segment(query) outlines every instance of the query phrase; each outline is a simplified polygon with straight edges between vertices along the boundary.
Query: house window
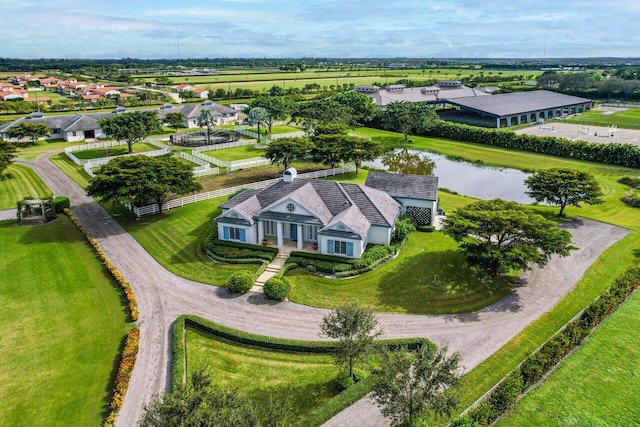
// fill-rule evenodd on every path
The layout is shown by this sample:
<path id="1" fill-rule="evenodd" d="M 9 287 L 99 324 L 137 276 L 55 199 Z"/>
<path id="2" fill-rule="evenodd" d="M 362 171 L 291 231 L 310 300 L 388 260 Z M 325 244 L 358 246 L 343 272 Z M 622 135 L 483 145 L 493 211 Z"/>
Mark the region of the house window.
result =
<path id="1" fill-rule="evenodd" d="M 334 253 L 338 254 L 342 254 L 346 255 L 347 251 L 347 242 L 341 241 L 334 241 Z"/>
<path id="2" fill-rule="evenodd" d="M 73 135 L 74 137 L 78 135 L 77 134 L 74 130 L 72 133 L 72 137 Z"/>
<path id="3" fill-rule="evenodd" d="M 294 212 L 295 210 L 295 205 L 292 203 L 288 203 L 286 207 L 288 212 Z"/>
<path id="4" fill-rule="evenodd" d="M 327 252 L 331 254 L 345 255 L 352 258 L 354 251 L 354 244 L 351 242 L 332 240 L 327 240 Z"/>
<path id="5" fill-rule="evenodd" d="M 234 240 L 242 242 L 246 242 L 246 230 L 241 228 L 235 227 L 229 227 L 225 226 L 223 229 L 223 236 L 224 240 Z"/>

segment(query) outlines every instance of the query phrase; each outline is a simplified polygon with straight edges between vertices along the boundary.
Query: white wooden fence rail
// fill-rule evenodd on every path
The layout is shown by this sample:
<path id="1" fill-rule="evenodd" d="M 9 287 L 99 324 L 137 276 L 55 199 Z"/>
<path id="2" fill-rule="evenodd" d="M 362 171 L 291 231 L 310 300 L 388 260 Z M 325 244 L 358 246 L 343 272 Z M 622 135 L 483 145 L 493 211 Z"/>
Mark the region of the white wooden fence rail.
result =
<path id="1" fill-rule="evenodd" d="M 232 194 L 242 189 L 261 189 L 282 179 L 280 177 L 275 179 L 267 180 L 230 187 L 220 189 L 203 193 L 199 193 L 171 200 L 163 204 L 163 210 L 167 210 L 182 206 L 223 196 Z M 349 165 L 343 167 L 316 171 L 297 175 L 297 179 L 315 179 L 344 174 L 356 171 L 354 165 Z M 141 207 L 129 206 L 137 217 L 158 213 L 158 206 L 154 204 Z"/>

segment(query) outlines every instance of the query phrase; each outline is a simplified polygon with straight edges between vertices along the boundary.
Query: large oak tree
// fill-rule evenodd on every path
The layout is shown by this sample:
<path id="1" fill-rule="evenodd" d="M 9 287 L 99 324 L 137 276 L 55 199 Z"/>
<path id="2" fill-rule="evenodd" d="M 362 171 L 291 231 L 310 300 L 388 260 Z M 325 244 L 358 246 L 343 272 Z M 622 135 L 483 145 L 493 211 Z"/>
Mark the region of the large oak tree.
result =
<path id="1" fill-rule="evenodd" d="M 195 182 L 192 167 L 177 159 L 168 155 L 156 157 L 151 157 L 136 155 L 115 158 L 105 165 L 101 166 L 87 188 L 88 195 L 100 197 L 103 201 L 118 201 L 124 203 L 129 203 L 140 206 L 149 201 L 154 201 L 158 208 L 158 212 L 162 212 L 162 205 L 176 195 L 184 194 L 202 189 L 201 183 Z"/>
<path id="2" fill-rule="evenodd" d="M 388 104 L 382 116 L 382 124 L 385 129 L 402 133 L 406 142 L 408 139 L 409 133 L 422 133 L 429 129 L 437 120 L 437 116 L 433 109 L 422 103 L 414 102 L 399 101 Z"/>
<path id="3" fill-rule="evenodd" d="M 492 276 L 513 270 L 530 269 L 531 264 L 545 265 L 553 254 L 567 256 L 571 250 L 576 248 L 571 245 L 571 235 L 568 231 L 560 229 L 555 222 L 549 220 L 517 203 L 499 199 L 479 201 L 455 211 L 444 220 L 444 232 L 458 242 L 469 264 L 480 267 Z"/>
<path id="4" fill-rule="evenodd" d="M 25 138 L 29 140 L 29 145 L 35 145 L 36 141 L 40 138 L 47 137 L 50 133 L 50 129 L 46 124 L 42 123 L 33 123 L 23 122 L 15 126 L 10 127 L 7 132 L 10 138 L 15 138 L 19 141 Z"/>
<path id="5" fill-rule="evenodd" d="M 283 138 L 272 140 L 268 146 L 263 157 L 270 160 L 272 164 L 282 164 L 285 170 L 286 170 L 293 161 L 306 159 L 310 155 L 310 151 L 313 146 L 311 142 L 304 138 L 300 137 L 296 137 L 292 138 Z"/>

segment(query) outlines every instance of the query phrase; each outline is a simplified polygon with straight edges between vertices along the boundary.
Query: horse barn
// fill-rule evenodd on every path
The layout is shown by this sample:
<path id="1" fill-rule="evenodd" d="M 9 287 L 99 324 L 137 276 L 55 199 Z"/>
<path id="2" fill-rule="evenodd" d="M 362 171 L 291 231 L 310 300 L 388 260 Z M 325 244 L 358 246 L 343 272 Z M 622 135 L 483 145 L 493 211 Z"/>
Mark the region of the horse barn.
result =
<path id="1" fill-rule="evenodd" d="M 440 115 L 441 119 L 448 121 L 487 126 L 499 128 L 523 123 L 534 122 L 542 123 L 545 119 L 564 117 L 590 110 L 593 105 L 593 100 L 544 90 L 501 94 L 488 96 L 460 98 L 446 101 L 450 105 L 460 110 L 446 110 Z"/>

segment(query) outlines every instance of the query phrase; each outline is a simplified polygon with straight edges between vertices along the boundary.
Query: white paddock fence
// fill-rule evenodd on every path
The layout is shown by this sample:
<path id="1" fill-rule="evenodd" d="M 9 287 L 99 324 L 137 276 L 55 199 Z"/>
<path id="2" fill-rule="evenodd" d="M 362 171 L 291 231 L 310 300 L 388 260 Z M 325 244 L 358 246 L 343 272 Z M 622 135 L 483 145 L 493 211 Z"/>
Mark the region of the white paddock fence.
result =
<path id="1" fill-rule="evenodd" d="M 231 148 L 249 145 L 253 145 L 257 142 L 255 141 L 248 143 L 244 141 L 224 144 L 209 145 L 195 148 L 192 151 L 193 156 L 219 167 L 227 168 L 229 172 L 236 170 L 262 166 L 271 164 L 270 160 L 260 157 L 245 159 L 234 161 L 226 161 L 204 154 L 203 151 L 208 151 L 217 150 L 225 148 Z M 227 146 L 225 147 L 217 147 L 219 146 Z"/>
<path id="2" fill-rule="evenodd" d="M 169 210 L 174 208 L 231 194 L 243 189 L 260 189 L 277 182 L 281 180 L 281 177 L 269 180 L 261 181 L 237 186 L 220 189 L 203 193 L 199 193 L 171 200 L 163 204 L 163 210 Z M 316 179 L 339 175 L 356 171 L 354 165 L 349 165 L 343 167 L 316 171 L 297 175 L 296 179 Z M 129 207 L 137 217 L 158 213 L 158 208 L 156 204 L 141 207 L 129 206 Z"/>
<path id="3" fill-rule="evenodd" d="M 180 157 L 198 165 L 193 170 L 194 176 L 198 177 L 216 174 L 220 173 L 219 172 L 219 167 L 211 167 L 210 163 L 204 160 L 192 155 L 179 151 Z"/>

